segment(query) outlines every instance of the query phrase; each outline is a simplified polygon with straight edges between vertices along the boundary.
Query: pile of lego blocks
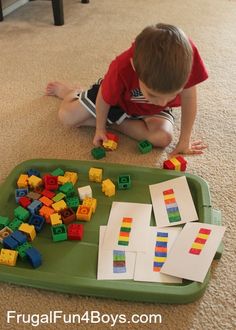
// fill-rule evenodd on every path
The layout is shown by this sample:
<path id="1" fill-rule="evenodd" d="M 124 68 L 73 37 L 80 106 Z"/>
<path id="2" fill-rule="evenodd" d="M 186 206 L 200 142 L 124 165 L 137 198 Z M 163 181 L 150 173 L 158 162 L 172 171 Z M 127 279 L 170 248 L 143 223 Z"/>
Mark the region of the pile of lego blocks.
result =
<path id="1" fill-rule="evenodd" d="M 164 161 L 163 166 L 164 169 L 173 170 L 181 171 L 185 171 L 187 166 L 187 161 L 181 156 L 177 156 Z"/>
<path id="2" fill-rule="evenodd" d="M 51 228 L 52 238 L 54 242 L 68 240 L 81 240 L 83 235 L 83 224 L 73 223 L 76 220 L 89 220 L 84 218 L 83 212 L 80 214 L 80 201 L 74 186 L 78 178 L 77 172 L 65 172 L 60 169 L 55 169 L 52 173 L 44 175 L 41 179 L 41 173 L 33 168 L 26 173 L 20 175 L 17 182 L 17 188 L 15 191 L 15 198 L 18 205 L 14 210 L 14 218 L 11 222 L 8 217 L 4 217 L 0 216 L 0 241 L 3 246 L 0 256 L 0 264 L 15 266 L 18 255 L 23 260 L 28 260 L 34 268 L 39 267 L 42 262 L 42 257 L 39 251 L 32 246 L 32 243 L 38 233 L 41 232 L 45 224 L 50 224 Z M 93 203 L 92 198 L 85 198 L 83 202 L 87 206 Z"/>
<path id="3" fill-rule="evenodd" d="M 106 135 L 107 139 L 108 140 L 103 142 L 102 147 L 98 147 L 94 148 L 91 150 L 91 154 L 93 157 L 93 158 L 97 159 L 97 160 L 105 157 L 106 155 L 106 151 L 113 151 L 117 149 L 119 138 L 118 136 L 110 132 L 107 132 Z"/>

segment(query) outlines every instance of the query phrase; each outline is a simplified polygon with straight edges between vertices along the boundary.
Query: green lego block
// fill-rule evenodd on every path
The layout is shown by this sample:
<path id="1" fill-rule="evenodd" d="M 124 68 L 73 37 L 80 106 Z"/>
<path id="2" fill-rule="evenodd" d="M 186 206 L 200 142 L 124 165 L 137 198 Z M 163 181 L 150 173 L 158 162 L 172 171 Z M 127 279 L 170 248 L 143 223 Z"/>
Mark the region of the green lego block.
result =
<path id="1" fill-rule="evenodd" d="M 67 230 L 65 225 L 64 224 L 60 224 L 60 225 L 53 226 L 51 227 L 52 237 L 54 242 L 67 240 Z"/>
<path id="2" fill-rule="evenodd" d="M 15 217 L 19 219 L 20 220 L 24 221 L 28 219 L 30 215 L 30 212 L 24 208 L 20 206 L 19 205 L 16 209 L 15 207 L 14 213 Z"/>
<path id="3" fill-rule="evenodd" d="M 77 210 L 78 206 L 80 205 L 80 201 L 78 197 L 74 196 L 75 197 L 70 197 L 66 198 L 66 203 L 68 207 L 68 208 L 72 208 L 73 210 Z"/>
<path id="4" fill-rule="evenodd" d="M 104 148 L 100 147 L 95 147 L 97 148 L 93 148 L 91 151 L 91 155 L 96 159 L 100 159 L 106 156 L 106 152 Z"/>
<path id="5" fill-rule="evenodd" d="M 138 145 L 139 151 L 144 154 L 145 153 L 147 153 L 151 151 L 153 147 L 151 143 L 147 140 L 143 140 L 139 142 Z"/>
<path id="6" fill-rule="evenodd" d="M 58 193 L 51 199 L 55 202 L 57 202 L 63 199 L 66 195 L 64 193 L 60 192 Z"/>
<path id="7" fill-rule="evenodd" d="M 74 195 L 75 194 L 75 190 L 73 184 L 70 182 L 68 182 L 64 184 L 59 188 L 59 191 L 66 195 L 68 197 L 70 197 Z"/>
<path id="8" fill-rule="evenodd" d="M 18 252 L 19 256 L 23 261 L 26 260 L 27 260 L 26 251 L 30 248 L 32 248 L 32 246 L 29 242 L 25 242 L 24 244 L 18 246 L 16 249 Z"/>
<path id="9" fill-rule="evenodd" d="M 123 189 L 123 190 L 131 188 L 131 180 L 130 175 L 120 175 L 118 178 L 118 189 Z"/>
<path id="10" fill-rule="evenodd" d="M 120 231 L 123 232 L 130 232 L 131 230 L 131 228 L 125 227 L 121 227 Z"/>
<path id="11" fill-rule="evenodd" d="M 118 241 L 118 245 L 128 246 L 129 242 L 125 241 Z"/>
<path id="12" fill-rule="evenodd" d="M 23 222 L 24 221 L 19 220 L 18 218 L 14 218 L 8 225 L 9 228 L 13 231 L 17 230 Z"/>
<path id="13" fill-rule="evenodd" d="M 170 223 L 175 222 L 181 221 L 181 217 L 179 216 L 168 216 L 169 220 Z"/>
<path id="14" fill-rule="evenodd" d="M 1 229 L 5 227 L 6 225 L 7 227 L 10 222 L 9 218 L 7 217 L 0 216 L 0 227 L 3 227 Z"/>
<path id="15" fill-rule="evenodd" d="M 64 171 L 62 169 L 58 168 L 53 171 L 51 173 L 52 176 L 64 176 Z"/>

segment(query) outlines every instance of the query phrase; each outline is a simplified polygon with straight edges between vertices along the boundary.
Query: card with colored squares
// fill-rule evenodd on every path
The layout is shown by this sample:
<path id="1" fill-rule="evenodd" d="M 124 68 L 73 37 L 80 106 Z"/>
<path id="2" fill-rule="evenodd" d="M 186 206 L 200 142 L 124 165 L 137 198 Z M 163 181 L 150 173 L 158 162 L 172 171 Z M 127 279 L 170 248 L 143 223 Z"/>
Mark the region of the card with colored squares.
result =
<path id="1" fill-rule="evenodd" d="M 165 181 L 160 183 L 154 184 L 149 186 L 153 207 L 155 218 L 156 224 L 158 228 L 178 225 L 193 221 L 197 221 L 198 217 L 193 201 L 189 187 L 185 176 L 181 176 L 181 177 Z"/>
<path id="2" fill-rule="evenodd" d="M 129 279 L 133 279 L 134 269 L 135 265 L 136 253 L 133 252 L 129 252 L 117 249 L 103 250 L 102 245 L 103 247 L 103 242 L 107 226 L 100 226 L 99 239 L 98 263 L 97 272 L 97 280 L 114 280 Z"/>
<path id="3" fill-rule="evenodd" d="M 160 273 L 161 269 L 166 261 L 171 247 L 179 234 L 182 228 L 178 227 L 159 229 L 156 227 L 150 227 L 149 230 L 147 249 L 145 252 L 138 252 L 137 254 L 135 267 L 134 278 L 135 281 L 153 282 L 172 283 L 181 283 L 182 279 L 180 278 Z"/>
<path id="4" fill-rule="evenodd" d="M 166 274 L 200 282 L 203 282 L 218 247 L 221 241 L 226 227 L 196 222 L 198 223 L 187 223 L 182 230 L 174 243 L 166 261 L 160 271 L 162 274 Z"/>
<path id="5" fill-rule="evenodd" d="M 140 251 L 145 251 L 148 237 L 148 229 L 150 224 L 152 205 L 148 204 L 137 203 L 119 202 L 113 202 L 112 205 L 107 225 L 107 229 L 105 235 L 103 245 L 103 249 L 111 250 L 111 249 L 127 251 L 135 252 Z"/>

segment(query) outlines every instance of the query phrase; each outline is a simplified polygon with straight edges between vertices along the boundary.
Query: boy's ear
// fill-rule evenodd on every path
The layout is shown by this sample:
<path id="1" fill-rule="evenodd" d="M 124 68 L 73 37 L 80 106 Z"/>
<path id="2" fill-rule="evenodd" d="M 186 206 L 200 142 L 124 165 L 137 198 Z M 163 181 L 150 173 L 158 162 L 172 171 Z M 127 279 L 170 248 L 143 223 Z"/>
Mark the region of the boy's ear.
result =
<path id="1" fill-rule="evenodd" d="M 136 71 L 133 63 L 133 59 L 131 58 L 130 57 L 130 62 L 134 71 Z"/>

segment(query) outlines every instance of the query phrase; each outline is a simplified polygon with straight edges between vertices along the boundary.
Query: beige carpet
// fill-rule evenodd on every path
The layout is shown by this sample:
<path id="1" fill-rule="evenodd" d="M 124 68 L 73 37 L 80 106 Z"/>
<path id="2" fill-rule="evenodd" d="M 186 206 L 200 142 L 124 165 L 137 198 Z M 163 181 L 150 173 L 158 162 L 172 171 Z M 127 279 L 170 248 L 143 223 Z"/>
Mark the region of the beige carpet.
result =
<path id="1" fill-rule="evenodd" d="M 79 82 L 86 87 L 103 75 L 111 59 L 129 45 L 137 33 L 147 24 L 159 22 L 167 22 L 181 26 L 196 42 L 209 71 L 210 79 L 199 87 L 199 110 L 193 134 L 193 139 L 203 138 L 209 145 L 208 151 L 202 156 L 188 157 L 188 172 L 201 176 L 209 182 L 213 207 L 222 211 L 223 224 L 228 227 L 224 239 L 225 248 L 222 259 L 213 263 L 211 281 L 204 296 L 196 302 L 186 305 L 166 305 L 126 302 L 63 294 L 5 284 L 0 283 L 0 329 L 29 329 L 34 327 L 26 324 L 6 324 L 6 310 L 15 310 L 21 313 L 47 313 L 51 310 L 61 310 L 65 313 L 82 313 L 95 310 L 103 314 L 113 314 L 122 313 L 129 317 L 133 314 L 162 314 L 162 324 L 119 324 L 114 328 L 123 329 L 235 329 L 235 234 L 235 125 L 236 37 L 236 2 L 224 0 L 165 0 L 93 0 L 87 5 L 82 5 L 79 0 L 68 0 L 64 2 L 65 18 L 65 25 L 61 27 L 54 27 L 50 1 L 32 1 L 8 16 L 0 25 L 0 150 L 0 179 L 2 183 L 7 175 L 18 163 L 31 158 L 57 158 L 91 160 L 90 151 L 92 147 L 93 129 L 67 130 L 60 125 L 57 118 L 58 99 L 44 96 L 45 85 L 51 80 Z M 158 167 L 167 156 L 166 151 L 156 150 L 141 156 L 137 151 L 136 142 L 122 135 L 117 152 L 111 153 L 104 161 Z M 111 324 L 83 324 L 77 326 L 67 324 L 67 329 L 100 329 L 111 328 Z M 48 329 L 65 329 L 65 325 L 61 322 L 54 324 L 37 327 Z M 176 143 L 179 130 L 179 113 L 176 109 L 177 120 L 175 141 L 167 151 Z"/>

